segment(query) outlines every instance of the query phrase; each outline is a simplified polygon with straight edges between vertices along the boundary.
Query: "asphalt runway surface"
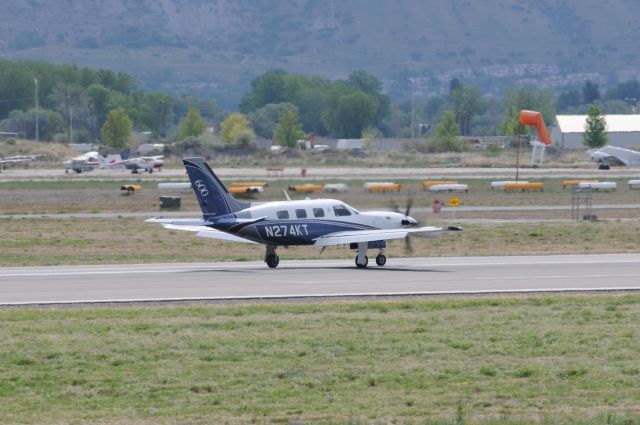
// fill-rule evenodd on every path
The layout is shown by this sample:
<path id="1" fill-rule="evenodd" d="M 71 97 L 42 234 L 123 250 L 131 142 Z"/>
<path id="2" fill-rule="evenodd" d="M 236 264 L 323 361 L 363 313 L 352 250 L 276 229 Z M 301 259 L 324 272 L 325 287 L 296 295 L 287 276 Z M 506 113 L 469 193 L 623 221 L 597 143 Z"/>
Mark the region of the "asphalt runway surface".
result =
<path id="1" fill-rule="evenodd" d="M 342 297 L 521 293 L 534 292 L 559 292 L 640 290 L 640 254 L 604 254 L 598 255 L 485 257 L 401 258 L 390 257 L 385 267 L 370 266 L 366 269 L 356 269 L 352 260 L 312 260 L 306 261 L 282 260 L 278 269 L 270 270 L 263 262 L 223 262 L 167 264 L 74 266 L 0 268 L 0 305 L 58 304 L 160 301 L 280 299 Z"/>

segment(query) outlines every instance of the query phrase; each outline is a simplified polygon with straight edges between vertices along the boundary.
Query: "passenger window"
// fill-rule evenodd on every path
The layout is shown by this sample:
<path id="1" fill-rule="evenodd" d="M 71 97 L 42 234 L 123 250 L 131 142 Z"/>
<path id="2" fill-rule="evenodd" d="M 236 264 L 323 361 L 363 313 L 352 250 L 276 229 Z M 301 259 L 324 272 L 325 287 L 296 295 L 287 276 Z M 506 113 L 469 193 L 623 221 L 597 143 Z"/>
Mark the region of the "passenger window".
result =
<path id="1" fill-rule="evenodd" d="M 313 211 L 314 217 L 318 218 L 319 217 L 323 217 L 325 216 L 324 211 L 322 208 L 313 208 Z"/>
<path id="2" fill-rule="evenodd" d="M 277 218 L 280 219 L 287 219 L 289 218 L 289 214 L 288 211 L 284 210 L 285 211 L 278 211 L 277 214 Z"/>
<path id="3" fill-rule="evenodd" d="M 351 212 L 343 205 L 337 205 L 333 207 L 335 215 L 338 216 L 350 216 L 351 214 Z"/>
<path id="4" fill-rule="evenodd" d="M 307 218 L 307 213 L 305 209 L 297 209 L 295 210 L 296 214 L 296 217 L 299 218 Z"/>

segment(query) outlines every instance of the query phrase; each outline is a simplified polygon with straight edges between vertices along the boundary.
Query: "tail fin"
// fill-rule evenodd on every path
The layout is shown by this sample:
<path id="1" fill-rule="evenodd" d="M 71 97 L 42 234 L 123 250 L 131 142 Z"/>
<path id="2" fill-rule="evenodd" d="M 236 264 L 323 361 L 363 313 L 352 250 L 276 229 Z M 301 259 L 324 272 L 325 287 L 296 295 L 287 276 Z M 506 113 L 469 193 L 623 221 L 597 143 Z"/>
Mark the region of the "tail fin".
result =
<path id="1" fill-rule="evenodd" d="M 204 220 L 215 217 L 230 214 L 248 207 L 248 205 L 239 203 L 228 191 L 209 166 L 204 162 L 203 158 L 197 157 L 183 159 L 183 161 L 193 189 L 202 211 Z"/>
<path id="2" fill-rule="evenodd" d="M 122 160 L 125 160 L 129 158 L 131 149 L 130 148 L 126 148 L 122 150 L 119 155 Z"/>
<path id="3" fill-rule="evenodd" d="M 122 159 L 120 154 L 110 154 L 108 155 L 99 155 L 98 157 L 98 161 L 101 168 L 107 168 L 111 167 L 114 163 L 121 161 Z"/>

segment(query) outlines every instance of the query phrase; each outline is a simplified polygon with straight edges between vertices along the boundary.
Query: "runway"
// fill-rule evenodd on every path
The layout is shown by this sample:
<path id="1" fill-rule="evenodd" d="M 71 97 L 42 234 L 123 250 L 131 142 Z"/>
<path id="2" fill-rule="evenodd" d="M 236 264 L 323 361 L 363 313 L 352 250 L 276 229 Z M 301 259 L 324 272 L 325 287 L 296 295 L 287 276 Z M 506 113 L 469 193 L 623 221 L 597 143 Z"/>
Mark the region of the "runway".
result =
<path id="1" fill-rule="evenodd" d="M 539 292 L 640 290 L 640 254 L 605 254 L 598 255 L 429 258 L 390 258 L 386 267 L 371 266 L 364 270 L 356 269 L 351 260 L 327 260 L 297 261 L 282 259 L 279 267 L 273 271 L 261 262 L 223 262 L 201 263 L 0 268 L 0 305 L 23 305 L 198 300 L 234 300 L 330 297 L 416 295 L 474 294 Z"/>

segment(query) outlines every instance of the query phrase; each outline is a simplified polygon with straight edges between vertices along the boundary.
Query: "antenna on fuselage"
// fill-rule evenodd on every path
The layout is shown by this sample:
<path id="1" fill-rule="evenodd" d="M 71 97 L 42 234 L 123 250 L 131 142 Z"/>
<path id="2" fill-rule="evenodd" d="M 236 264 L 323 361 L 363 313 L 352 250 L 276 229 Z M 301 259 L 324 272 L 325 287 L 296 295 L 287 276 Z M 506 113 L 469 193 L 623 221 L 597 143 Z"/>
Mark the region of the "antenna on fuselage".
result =
<path id="1" fill-rule="evenodd" d="M 284 194 L 287 201 L 291 201 L 291 199 L 286 190 L 287 189 L 283 189 Z"/>

